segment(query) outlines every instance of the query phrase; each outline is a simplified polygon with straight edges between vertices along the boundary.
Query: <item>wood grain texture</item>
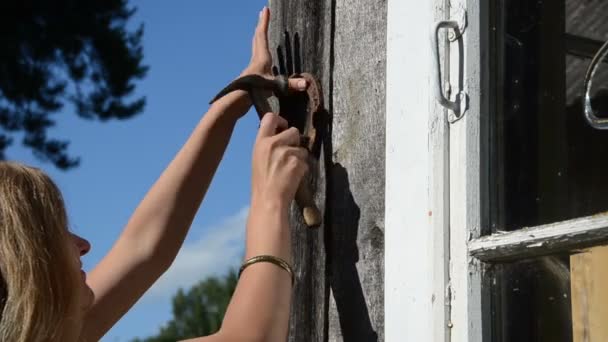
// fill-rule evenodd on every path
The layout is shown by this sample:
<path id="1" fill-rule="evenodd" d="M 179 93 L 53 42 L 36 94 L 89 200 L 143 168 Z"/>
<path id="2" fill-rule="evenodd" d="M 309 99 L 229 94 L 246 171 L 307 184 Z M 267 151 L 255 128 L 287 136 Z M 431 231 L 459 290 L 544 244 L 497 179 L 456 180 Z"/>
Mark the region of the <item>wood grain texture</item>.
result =
<path id="1" fill-rule="evenodd" d="M 332 138 L 333 152 L 331 178 L 331 243 L 330 289 L 332 295 L 329 314 L 329 341 L 384 341 L 384 223 L 385 147 L 386 11 L 386 0 L 363 0 L 357 1 L 337 0 L 335 10 L 333 109 L 333 131 Z"/>
<path id="2" fill-rule="evenodd" d="M 605 266 L 608 259 L 608 247 L 604 246 L 600 246 L 583 253 L 571 256 L 570 261 L 571 278 L 572 320 L 573 342 L 608 341 L 608 327 L 605 323 L 608 313 L 608 294 L 605 290 L 608 285 L 608 270 Z"/>
<path id="3" fill-rule="evenodd" d="M 570 252 L 602 244 L 608 241 L 608 214 L 600 214 L 592 216 L 523 229 L 511 232 L 491 235 L 474 240 L 469 243 L 469 251 L 471 255 L 483 261 L 489 262 L 510 261 L 566 252 Z"/>
<path id="4" fill-rule="evenodd" d="M 331 75 L 330 61 L 331 51 L 332 0 L 294 1 L 271 0 L 269 4 L 271 11 L 271 21 L 269 31 L 270 47 L 275 65 L 288 74 L 298 71 L 309 72 L 317 77 L 324 92 L 324 103 L 330 103 Z M 290 321 L 289 342 L 310 341 L 326 341 L 326 326 L 328 291 L 326 272 L 326 260 L 325 242 L 326 228 L 325 223 L 315 230 L 307 228 L 303 221 L 299 210 L 293 207 L 291 215 L 294 269 L 296 276 Z M 322 154 L 314 181 L 316 190 L 315 200 L 320 211 L 325 213 L 326 191 L 324 158 Z M 289 58 L 287 51 L 292 52 Z"/>
<path id="5" fill-rule="evenodd" d="M 324 222 L 318 230 L 310 230 L 305 227 L 297 210 L 293 210 L 292 218 L 294 263 L 298 281 L 294 292 L 289 341 L 384 341 L 384 221 L 386 30 L 386 0 L 368 0 L 353 2 L 338 0 L 280 1 L 270 0 L 272 16 L 270 31 L 271 48 L 273 52 L 290 41 L 292 50 L 300 50 L 290 57 L 301 69 L 294 67 L 293 71 L 309 72 L 317 76 L 323 89 L 328 121 L 322 125 L 321 133 L 323 144 L 320 150 L 319 166 L 313 181 L 316 187 L 316 201 L 324 216 Z M 274 57 L 278 64 L 281 57 L 277 52 Z M 286 30 L 291 37 L 285 39 Z M 283 68 L 290 73 L 286 64 Z"/>

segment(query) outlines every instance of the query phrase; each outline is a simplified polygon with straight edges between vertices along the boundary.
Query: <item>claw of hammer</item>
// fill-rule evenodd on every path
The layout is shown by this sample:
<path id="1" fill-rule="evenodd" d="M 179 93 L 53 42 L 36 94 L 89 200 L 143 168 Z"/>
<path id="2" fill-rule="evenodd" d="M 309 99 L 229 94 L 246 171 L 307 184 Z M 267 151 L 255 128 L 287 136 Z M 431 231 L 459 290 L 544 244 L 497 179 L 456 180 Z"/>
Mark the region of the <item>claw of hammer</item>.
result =
<path id="1" fill-rule="evenodd" d="M 272 111 L 267 99 L 268 92 L 272 92 L 275 96 L 287 96 L 289 93 L 288 78 L 284 76 L 278 76 L 274 79 L 268 79 L 264 77 L 256 75 L 249 75 L 240 78 L 234 81 L 221 91 L 211 102 L 212 103 L 231 92 L 238 90 L 246 91 L 249 95 L 260 119 L 267 113 Z M 307 226 L 312 228 L 317 227 L 321 224 L 322 219 L 321 214 L 314 201 L 313 194 L 310 184 L 303 181 L 298 188 L 295 198 L 296 202 L 302 211 L 303 218 Z M 310 153 L 311 137 L 307 136 L 301 136 L 300 146 L 306 148 Z M 312 76 L 308 76 L 312 81 Z M 318 87 L 313 88 L 318 89 Z"/>

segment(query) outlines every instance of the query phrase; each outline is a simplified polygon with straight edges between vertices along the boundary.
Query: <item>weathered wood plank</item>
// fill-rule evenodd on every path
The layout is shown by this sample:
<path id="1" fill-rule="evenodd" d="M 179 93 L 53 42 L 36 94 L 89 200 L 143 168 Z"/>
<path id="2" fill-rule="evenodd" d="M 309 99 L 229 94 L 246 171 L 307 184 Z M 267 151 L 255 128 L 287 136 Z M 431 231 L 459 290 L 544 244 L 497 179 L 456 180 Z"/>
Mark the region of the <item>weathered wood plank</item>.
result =
<path id="1" fill-rule="evenodd" d="M 331 193 L 330 212 L 330 265 L 329 280 L 332 297 L 330 301 L 328 341 L 384 341 L 384 241 L 385 147 L 385 108 L 387 3 L 383 0 L 364 0 L 358 1 L 336 0 L 334 38 L 333 89 L 333 130 L 332 139 L 333 151 L 330 184 Z"/>
<path id="2" fill-rule="evenodd" d="M 579 250 L 608 242 L 608 213 L 593 216 L 575 219 L 536 227 L 532 227 L 506 233 L 496 234 L 473 240 L 469 243 L 469 251 L 471 255 L 483 261 L 490 262 L 509 261 Z"/>
<path id="3" fill-rule="evenodd" d="M 331 119 L 327 126 L 317 180 L 317 202 L 324 213 L 325 223 L 317 230 L 307 230 L 295 210 L 292 217 L 294 262 L 299 281 L 295 288 L 290 330 L 290 341 L 384 341 L 384 230 L 385 118 L 386 0 L 367 0 L 354 3 L 342 0 L 281 1 L 271 0 L 270 5 L 273 15 L 270 31 L 271 49 L 284 44 L 284 31 L 291 32 L 292 47 L 300 45 L 301 71 L 312 73 L 318 77 L 324 90 L 325 102 Z M 293 41 L 297 32 L 300 44 Z"/>
<path id="4" fill-rule="evenodd" d="M 602 341 L 608 341 L 608 327 L 605 323 L 608 313 L 608 294 L 605 290 L 608 285 L 608 270 L 605 266 L 608 259 L 608 247 L 602 246 L 591 249 L 587 252 L 574 255 L 570 258 L 572 321 L 572 326 L 573 342 Z"/>
<path id="5" fill-rule="evenodd" d="M 318 78 L 324 91 L 324 100 L 326 104 L 330 103 L 331 77 L 330 57 L 331 53 L 332 0 L 292 1 L 270 0 L 269 6 L 272 12 L 269 33 L 270 45 L 275 63 L 280 65 L 279 60 L 292 60 L 292 66 L 284 65 L 288 75 L 298 71 L 311 73 Z M 326 327 L 328 288 L 326 274 L 325 236 L 326 232 L 325 224 L 317 229 L 311 230 L 305 226 L 298 210 L 294 207 L 291 214 L 292 234 L 292 251 L 297 281 L 295 285 L 290 323 L 289 342 L 310 341 L 326 341 Z M 324 158 L 322 154 L 316 180 L 317 193 L 315 200 L 321 212 L 325 212 L 325 173 Z M 291 59 L 284 52 L 282 57 L 277 48 L 292 50 Z M 287 31 L 290 37 L 284 36 Z"/>

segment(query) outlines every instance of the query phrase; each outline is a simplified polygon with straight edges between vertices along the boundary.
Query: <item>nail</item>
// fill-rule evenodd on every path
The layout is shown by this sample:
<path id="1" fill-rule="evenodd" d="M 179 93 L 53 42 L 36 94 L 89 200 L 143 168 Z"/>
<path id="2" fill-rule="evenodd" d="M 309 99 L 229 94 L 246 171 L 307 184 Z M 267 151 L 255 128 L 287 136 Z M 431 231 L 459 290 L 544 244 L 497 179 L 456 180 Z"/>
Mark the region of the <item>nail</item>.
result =
<path id="1" fill-rule="evenodd" d="M 302 90 L 306 90 L 306 84 L 307 86 L 306 80 L 299 80 L 297 85 L 298 87 L 298 89 Z"/>

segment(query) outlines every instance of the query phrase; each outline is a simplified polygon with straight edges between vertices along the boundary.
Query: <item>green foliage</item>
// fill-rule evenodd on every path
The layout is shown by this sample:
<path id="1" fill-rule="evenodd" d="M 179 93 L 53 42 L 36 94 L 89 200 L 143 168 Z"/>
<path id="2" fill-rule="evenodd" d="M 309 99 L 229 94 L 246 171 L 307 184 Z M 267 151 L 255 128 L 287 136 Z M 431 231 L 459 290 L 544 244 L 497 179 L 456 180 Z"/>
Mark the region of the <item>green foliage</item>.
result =
<path id="1" fill-rule="evenodd" d="M 215 277 L 211 277 L 195 285 L 186 292 L 180 289 L 173 298 L 173 314 L 174 318 L 162 327 L 158 335 L 144 339 L 136 339 L 132 342 L 173 342 L 184 339 L 210 335 L 218 331 L 231 297 L 236 287 L 237 281 L 237 273 L 232 269 L 227 275 L 221 278 Z"/>
<path id="2" fill-rule="evenodd" d="M 142 64 L 143 54 L 141 43 L 143 26 L 130 33 L 125 26 L 136 10 L 127 7 L 127 0 L 92 0 L 88 1 L 68 0 L 34 0 L 30 1 L 1 1 L 0 7 L 0 159 L 5 159 L 5 151 L 17 133 L 23 133 L 22 143 L 29 148 L 41 159 L 52 162 L 59 169 L 68 169 L 77 165 L 80 160 L 69 156 L 67 152 L 68 142 L 47 137 L 47 129 L 55 124 L 52 114 L 57 114 L 65 105 L 71 103 L 81 118 L 103 120 L 129 118 L 143 110 L 145 98 L 126 100 L 134 91 L 134 80 L 144 78 L 148 68 Z"/>

